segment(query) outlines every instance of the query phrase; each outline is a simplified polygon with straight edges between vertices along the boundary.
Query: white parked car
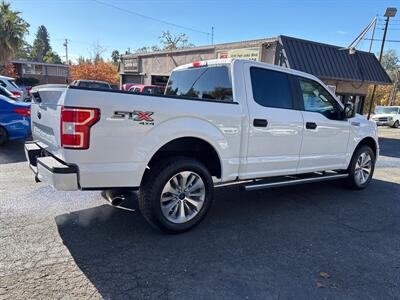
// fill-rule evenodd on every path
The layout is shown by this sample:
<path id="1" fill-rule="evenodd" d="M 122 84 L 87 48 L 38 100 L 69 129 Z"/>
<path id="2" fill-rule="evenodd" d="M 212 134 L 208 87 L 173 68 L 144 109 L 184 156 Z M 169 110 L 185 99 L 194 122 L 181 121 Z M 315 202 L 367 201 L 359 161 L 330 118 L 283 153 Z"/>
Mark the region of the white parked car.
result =
<path id="1" fill-rule="evenodd" d="M 15 78 L 3 76 L 0 75 L 0 85 L 5 88 L 9 91 L 16 97 L 19 99 L 17 100 L 23 100 L 23 96 L 24 97 L 22 89 L 15 83 Z"/>
<path id="2" fill-rule="evenodd" d="M 180 232 L 190 229 L 201 221 L 211 206 L 214 187 L 230 184 L 242 184 L 245 191 L 343 178 L 351 188 L 364 189 L 370 184 L 379 150 L 376 124 L 355 113 L 352 104 L 342 105 L 330 90 L 317 77 L 301 72 L 255 61 L 227 59 L 196 62 L 178 67 L 172 72 L 164 95 L 134 94 L 122 91 L 105 91 L 73 86 L 67 88 L 47 87 L 33 89 L 32 126 L 34 141 L 26 144 L 25 149 L 28 161 L 38 180 L 48 182 L 59 190 L 139 190 L 139 206 L 144 217 L 155 226 L 169 232 Z"/>
<path id="3" fill-rule="evenodd" d="M 400 126 L 400 106 L 378 106 L 372 119 L 378 126 L 383 125 L 389 126 L 395 128 L 399 128 Z"/>

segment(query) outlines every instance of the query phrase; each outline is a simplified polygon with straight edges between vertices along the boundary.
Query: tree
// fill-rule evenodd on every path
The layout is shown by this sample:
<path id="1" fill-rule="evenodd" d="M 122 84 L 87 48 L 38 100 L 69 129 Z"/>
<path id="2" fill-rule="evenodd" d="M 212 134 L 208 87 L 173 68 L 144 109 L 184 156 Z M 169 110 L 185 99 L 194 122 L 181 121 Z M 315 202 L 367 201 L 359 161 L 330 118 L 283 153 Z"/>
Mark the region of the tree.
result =
<path id="1" fill-rule="evenodd" d="M 160 37 L 159 38 L 163 46 L 163 50 L 171 50 L 187 48 L 194 47 L 194 45 L 190 43 L 189 43 L 187 35 L 183 33 L 176 35 L 171 34 L 169 31 L 163 31 Z"/>
<path id="2" fill-rule="evenodd" d="M 381 64 L 382 66 L 391 78 L 393 82 L 395 78 L 396 71 L 399 67 L 400 60 L 395 50 L 391 49 L 382 55 L 382 59 Z M 389 105 L 390 99 L 390 95 L 393 89 L 393 84 L 391 85 L 381 85 L 377 86 L 374 99 L 374 105 Z M 364 107 L 365 111 L 368 111 L 369 106 L 371 99 L 372 94 L 373 86 L 369 87 Z M 400 104 L 400 95 L 399 92 L 395 100 L 395 104 Z M 371 110 L 374 111 L 375 107 Z"/>
<path id="3" fill-rule="evenodd" d="M 119 78 L 117 68 L 114 64 L 100 61 L 96 62 L 84 62 L 74 65 L 69 66 L 69 70 L 72 78 L 72 80 L 84 79 L 93 80 L 99 80 L 106 81 L 112 84 L 118 84 Z"/>
<path id="4" fill-rule="evenodd" d="M 381 63 L 383 67 L 384 68 L 391 78 L 393 80 L 395 79 L 396 71 L 399 67 L 400 60 L 395 50 L 394 49 L 390 49 L 385 53 L 383 54 Z"/>
<path id="5" fill-rule="evenodd" d="M 23 46 L 18 49 L 14 56 L 18 59 L 32 60 L 33 59 L 32 54 L 32 46 L 25 41 L 24 40 Z"/>
<path id="6" fill-rule="evenodd" d="M 5 72 L 6 66 L 9 62 L 13 56 L 22 46 L 24 42 L 24 35 L 28 32 L 29 24 L 20 16 L 20 12 L 11 10 L 9 3 L 2 1 L 0 4 L 0 72 Z"/>
<path id="7" fill-rule="evenodd" d="M 32 50 L 32 57 L 37 61 L 42 62 L 44 57 L 51 48 L 50 46 L 49 35 L 47 29 L 44 25 L 42 25 L 38 27 L 38 28 L 35 39 L 33 43 Z"/>
<path id="8" fill-rule="evenodd" d="M 91 56 L 91 60 L 95 63 L 102 62 L 104 61 L 103 57 L 102 57 L 104 53 L 107 49 L 100 45 L 99 41 L 94 42 L 89 50 Z"/>
<path id="9" fill-rule="evenodd" d="M 154 45 L 150 47 L 145 46 L 137 49 L 136 52 L 137 53 L 144 53 L 160 51 L 162 50 L 156 45 Z"/>
<path id="10" fill-rule="evenodd" d="M 195 47 L 194 46 L 194 45 L 190 43 L 189 43 L 187 35 L 183 33 L 176 35 L 171 34 L 169 31 L 163 31 L 159 39 L 162 45 L 161 49 L 158 45 L 149 46 L 146 46 L 139 48 L 134 52 L 139 53 L 143 53 L 154 52 L 164 50 L 172 50 Z"/>
<path id="11" fill-rule="evenodd" d="M 118 50 L 113 50 L 111 56 L 112 60 L 115 66 L 116 65 L 118 64 L 119 57 L 120 59 L 120 54 Z"/>
<path id="12" fill-rule="evenodd" d="M 57 64 L 61 64 L 62 62 L 62 61 L 59 55 L 51 49 L 50 50 L 49 49 L 43 58 L 43 61 L 48 63 Z"/>

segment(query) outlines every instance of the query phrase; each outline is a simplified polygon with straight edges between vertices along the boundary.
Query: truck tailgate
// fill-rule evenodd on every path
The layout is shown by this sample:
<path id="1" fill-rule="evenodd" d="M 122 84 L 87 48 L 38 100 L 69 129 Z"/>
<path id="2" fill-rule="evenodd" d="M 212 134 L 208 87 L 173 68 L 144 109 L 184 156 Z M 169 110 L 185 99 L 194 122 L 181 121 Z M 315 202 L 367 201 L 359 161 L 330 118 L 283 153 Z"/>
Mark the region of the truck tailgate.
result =
<path id="1" fill-rule="evenodd" d="M 48 85 L 50 86 L 43 85 L 45 86 L 39 86 L 32 89 L 31 119 L 32 125 L 32 135 L 34 140 L 38 141 L 40 146 L 61 159 L 62 159 L 62 154 L 60 144 L 60 116 L 61 106 L 63 105 L 64 93 L 66 89 L 66 86 L 58 85 L 54 86 Z"/>

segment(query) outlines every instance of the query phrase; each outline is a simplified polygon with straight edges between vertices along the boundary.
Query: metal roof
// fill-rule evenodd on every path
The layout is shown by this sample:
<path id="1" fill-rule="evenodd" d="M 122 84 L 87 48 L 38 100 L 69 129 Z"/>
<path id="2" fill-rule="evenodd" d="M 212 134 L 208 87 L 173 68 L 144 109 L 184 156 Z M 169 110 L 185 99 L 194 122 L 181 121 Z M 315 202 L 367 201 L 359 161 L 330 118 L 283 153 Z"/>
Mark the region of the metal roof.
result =
<path id="1" fill-rule="evenodd" d="M 326 44 L 285 36 L 279 36 L 279 43 L 283 50 L 282 54 L 284 55 L 287 61 L 288 67 L 301 71 L 312 74 L 322 79 L 366 82 L 376 84 L 391 84 L 392 82 L 390 78 L 379 62 L 375 55 L 372 53 L 356 50 L 355 54 L 350 54 L 348 49 L 337 46 Z"/>
<path id="2" fill-rule="evenodd" d="M 28 64 L 35 65 L 52 66 L 66 68 L 68 68 L 68 65 L 62 64 L 55 64 L 43 62 L 32 61 L 24 60 L 12 60 L 11 63 L 18 64 Z"/>

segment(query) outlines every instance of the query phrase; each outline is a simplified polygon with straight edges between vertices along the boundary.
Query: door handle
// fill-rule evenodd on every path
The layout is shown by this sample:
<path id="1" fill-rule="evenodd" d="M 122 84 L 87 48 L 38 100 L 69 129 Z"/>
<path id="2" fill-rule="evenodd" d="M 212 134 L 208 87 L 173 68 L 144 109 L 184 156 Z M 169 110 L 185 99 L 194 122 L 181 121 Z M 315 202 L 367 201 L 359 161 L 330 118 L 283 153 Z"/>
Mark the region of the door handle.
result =
<path id="1" fill-rule="evenodd" d="M 254 119 L 253 122 L 253 126 L 256 127 L 267 127 L 268 123 L 269 122 L 265 119 Z"/>
<path id="2" fill-rule="evenodd" d="M 306 129 L 311 129 L 313 130 L 317 128 L 317 124 L 313 122 L 306 122 Z"/>

